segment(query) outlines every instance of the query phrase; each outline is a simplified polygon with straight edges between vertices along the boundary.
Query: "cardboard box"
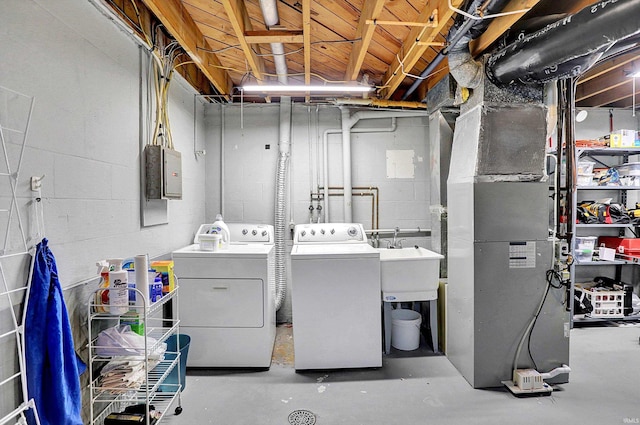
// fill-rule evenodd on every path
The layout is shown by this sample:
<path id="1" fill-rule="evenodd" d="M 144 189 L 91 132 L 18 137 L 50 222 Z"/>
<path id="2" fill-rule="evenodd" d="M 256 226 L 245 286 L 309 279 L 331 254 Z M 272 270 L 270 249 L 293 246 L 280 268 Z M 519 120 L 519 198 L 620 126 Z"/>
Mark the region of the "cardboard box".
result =
<path id="1" fill-rule="evenodd" d="M 615 148 L 620 148 L 635 147 L 636 139 L 636 130 L 631 130 L 622 129 L 620 130 L 616 130 L 610 134 L 610 147 Z"/>

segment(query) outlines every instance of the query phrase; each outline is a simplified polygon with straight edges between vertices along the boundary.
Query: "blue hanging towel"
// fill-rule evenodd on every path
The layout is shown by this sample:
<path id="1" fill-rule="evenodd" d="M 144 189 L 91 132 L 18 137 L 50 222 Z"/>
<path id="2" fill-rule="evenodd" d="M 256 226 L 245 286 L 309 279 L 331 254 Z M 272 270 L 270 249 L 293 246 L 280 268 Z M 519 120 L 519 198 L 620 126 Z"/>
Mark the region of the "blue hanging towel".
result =
<path id="1" fill-rule="evenodd" d="M 86 369 L 86 365 L 76 356 L 71 329 L 53 254 L 47 245 L 47 238 L 37 245 L 34 261 L 32 282 L 28 298 L 27 310 L 24 324 L 27 382 L 28 396 L 35 401 L 41 425 L 82 425 L 81 412 L 81 392 L 79 376 Z M 36 424 L 32 416 L 29 423 Z"/>

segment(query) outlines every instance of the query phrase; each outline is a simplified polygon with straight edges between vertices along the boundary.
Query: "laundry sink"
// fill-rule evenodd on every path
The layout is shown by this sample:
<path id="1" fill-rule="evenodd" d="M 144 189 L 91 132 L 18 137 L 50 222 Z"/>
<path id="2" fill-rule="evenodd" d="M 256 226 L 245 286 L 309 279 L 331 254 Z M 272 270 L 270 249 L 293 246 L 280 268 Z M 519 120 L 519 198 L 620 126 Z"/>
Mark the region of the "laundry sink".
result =
<path id="1" fill-rule="evenodd" d="M 384 301 L 406 301 L 410 299 L 436 299 L 439 282 L 439 263 L 444 256 L 418 246 L 409 248 L 379 249 L 380 255 L 380 268 L 381 286 Z"/>

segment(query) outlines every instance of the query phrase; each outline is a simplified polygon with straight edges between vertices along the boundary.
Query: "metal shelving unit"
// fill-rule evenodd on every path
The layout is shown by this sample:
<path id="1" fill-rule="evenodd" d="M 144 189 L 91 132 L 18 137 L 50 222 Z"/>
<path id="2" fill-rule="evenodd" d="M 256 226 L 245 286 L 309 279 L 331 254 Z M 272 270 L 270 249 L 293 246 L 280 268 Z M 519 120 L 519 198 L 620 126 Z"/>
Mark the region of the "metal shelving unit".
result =
<path id="1" fill-rule="evenodd" d="M 99 312 L 97 307 L 105 307 L 95 303 L 95 292 L 91 294 L 88 304 L 89 359 L 90 425 L 102 425 L 109 414 L 123 411 L 127 406 L 142 405 L 148 419 L 153 412 L 155 421 L 148 421 L 153 424 L 159 424 L 176 401 L 175 415 L 180 414 L 182 410 L 180 398 L 183 379 L 180 369 L 180 343 L 176 344 L 176 351 L 165 351 L 162 359 L 155 361 L 150 358 L 150 354 L 156 353 L 161 345 L 173 335 L 179 336 L 179 317 L 177 307 L 173 318 L 162 317 L 163 307 L 177 298 L 178 286 L 173 291 L 165 295 L 158 301 L 149 305 L 129 306 L 130 310 L 137 313 L 139 324 L 143 326 L 144 348 L 122 347 L 131 351 L 138 351 L 141 355 L 103 356 L 98 353 L 102 347 L 97 344 L 98 335 L 95 329 L 105 329 L 121 321 L 122 316 Z M 112 387 L 103 384 L 100 370 L 110 362 L 119 360 L 128 361 L 135 367 L 143 363 L 144 378 L 138 387 L 124 388 L 118 386 Z M 177 372 L 177 382 L 165 382 L 175 368 Z M 128 291 L 136 291 L 136 298 L 146 301 L 139 290 L 130 287 Z M 131 318 L 127 315 L 125 321 Z"/>
<path id="2" fill-rule="evenodd" d="M 576 160 L 586 158 L 608 167 L 620 164 L 606 164 L 597 157 L 621 157 L 621 164 L 628 162 L 629 155 L 640 155 L 640 148 L 576 148 Z M 588 267 L 596 269 L 598 267 L 613 267 L 616 279 L 621 281 L 622 267 L 627 265 L 640 264 L 640 258 L 618 255 L 614 261 L 592 261 L 586 262 L 575 261 L 570 269 L 572 286 L 576 284 L 576 268 Z M 577 217 L 578 193 L 583 192 L 594 192 L 601 196 L 601 192 L 611 192 L 617 201 L 626 205 L 627 201 L 627 192 L 632 191 L 640 191 L 640 186 L 631 186 L 613 185 L 611 186 L 576 186 L 574 195 L 573 212 L 573 217 Z M 593 224 L 573 223 L 573 235 L 584 235 L 590 229 L 597 235 L 601 235 L 607 230 L 613 230 L 608 235 L 614 234 L 622 236 L 626 228 L 635 228 L 637 235 L 637 226 L 631 223 L 615 224 Z M 640 316 L 610 317 L 591 317 L 584 315 L 576 315 L 571 317 L 574 325 L 591 323 L 595 324 L 616 321 L 633 321 L 640 320 Z M 575 237 L 571 247 L 571 253 L 575 250 Z"/>

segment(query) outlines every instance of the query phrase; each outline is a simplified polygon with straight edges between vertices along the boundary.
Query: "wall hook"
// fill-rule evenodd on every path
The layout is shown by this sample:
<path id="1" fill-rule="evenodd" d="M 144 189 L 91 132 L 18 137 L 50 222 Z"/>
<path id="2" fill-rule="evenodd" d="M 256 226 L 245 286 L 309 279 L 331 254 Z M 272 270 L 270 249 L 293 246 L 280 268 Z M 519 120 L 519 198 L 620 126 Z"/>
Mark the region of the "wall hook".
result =
<path id="1" fill-rule="evenodd" d="M 36 176 L 32 176 L 30 180 L 31 188 L 32 191 L 38 191 L 41 189 L 42 185 L 42 181 L 45 177 L 46 176 L 44 173 L 41 177 Z"/>

